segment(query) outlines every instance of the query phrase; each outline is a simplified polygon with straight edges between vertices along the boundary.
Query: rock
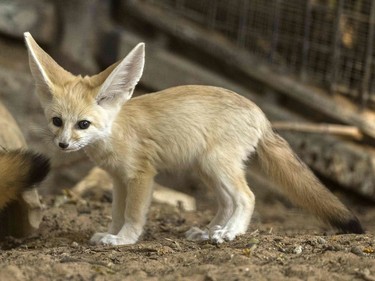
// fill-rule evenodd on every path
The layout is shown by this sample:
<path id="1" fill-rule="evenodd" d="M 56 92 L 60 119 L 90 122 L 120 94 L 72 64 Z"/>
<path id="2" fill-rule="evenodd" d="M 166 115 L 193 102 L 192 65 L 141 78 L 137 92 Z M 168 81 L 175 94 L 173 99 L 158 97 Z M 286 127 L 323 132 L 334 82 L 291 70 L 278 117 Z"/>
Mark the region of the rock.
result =
<path id="1" fill-rule="evenodd" d="M 296 246 L 293 250 L 293 253 L 298 255 L 302 253 L 303 250 L 301 245 Z"/>
<path id="2" fill-rule="evenodd" d="M 96 191 L 98 193 L 103 193 L 108 191 L 112 192 L 112 187 L 113 185 L 112 180 L 108 173 L 98 167 L 94 167 L 88 174 L 71 189 L 73 193 L 79 196 L 84 197 L 86 193 L 92 190 Z M 102 195 L 96 195 L 94 199 L 98 200 Z"/>
<path id="3" fill-rule="evenodd" d="M 96 197 L 97 199 L 101 197 L 99 194 L 102 193 L 102 194 L 112 190 L 113 183 L 111 178 L 108 173 L 98 167 L 94 167 L 89 173 L 86 177 L 85 177 L 72 188 L 71 191 L 78 196 L 83 196 L 89 192 L 93 193 L 97 193 Z M 154 185 L 153 202 L 169 204 L 169 205 L 182 208 L 187 211 L 196 211 L 196 203 L 195 198 L 186 194 L 163 186 L 155 182 Z"/>
<path id="4" fill-rule="evenodd" d="M 321 244 L 326 244 L 327 242 L 324 238 L 320 237 L 318 237 L 317 240 L 318 243 Z"/>
<path id="5" fill-rule="evenodd" d="M 362 250 L 357 246 L 353 246 L 351 249 L 351 252 L 356 255 L 359 256 L 364 256 L 364 254 Z"/>
<path id="6" fill-rule="evenodd" d="M 54 5 L 48 1 L 42 0 L 30 0 L 26 1 L 22 0 L 6 0 L 4 1 L 0 1 L 0 32 L 10 36 L 22 39 L 24 31 L 29 31 L 39 42 L 44 44 L 51 43 L 54 41 L 57 30 L 57 14 Z"/>
<path id="7" fill-rule="evenodd" d="M 153 202 L 163 203 L 178 207 L 180 207 L 185 210 L 188 211 L 195 211 L 196 209 L 196 203 L 195 198 L 186 194 L 160 185 L 156 183 L 154 185 Z"/>
<path id="8" fill-rule="evenodd" d="M 247 244 L 246 247 L 250 248 L 254 246 L 255 245 L 259 244 L 260 241 L 257 239 L 253 237 L 253 238 L 250 239 Z"/>

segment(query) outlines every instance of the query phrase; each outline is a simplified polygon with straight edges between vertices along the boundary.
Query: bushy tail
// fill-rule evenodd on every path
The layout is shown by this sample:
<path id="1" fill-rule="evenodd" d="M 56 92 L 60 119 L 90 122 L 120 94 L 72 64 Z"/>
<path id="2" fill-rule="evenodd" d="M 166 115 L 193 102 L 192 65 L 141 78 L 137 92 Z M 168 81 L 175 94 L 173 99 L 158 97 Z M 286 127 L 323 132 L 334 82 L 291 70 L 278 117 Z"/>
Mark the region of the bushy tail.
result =
<path id="1" fill-rule="evenodd" d="M 354 214 L 350 211 L 326 188 L 321 183 L 311 171 L 294 153 L 286 141 L 277 134 L 270 130 L 260 141 L 258 148 L 258 160 L 263 171 L 276 183 L 284 189 L 286 195 L 293 203 L 310 211 L 324 221 L 339 229 L 345 233 L 364 233 L 362 226 Z"/>
<path id="2" fill-rule="evenodd" d="M 17 199 L 18 195 L 23 191 L 42 181 L 47 175 L 50 169 L 49 161 L 45 156 L 26 150 L 24 151 L 19 150 L 15 151 L 0 151 L 0 210 L 13 200 Z"/>

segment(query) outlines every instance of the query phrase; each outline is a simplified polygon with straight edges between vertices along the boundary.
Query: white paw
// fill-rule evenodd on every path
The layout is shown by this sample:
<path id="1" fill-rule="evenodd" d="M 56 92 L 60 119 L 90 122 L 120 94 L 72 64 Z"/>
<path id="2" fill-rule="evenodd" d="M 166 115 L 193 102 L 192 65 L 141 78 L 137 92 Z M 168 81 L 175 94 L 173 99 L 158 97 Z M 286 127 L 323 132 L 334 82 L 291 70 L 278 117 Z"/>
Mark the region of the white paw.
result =
<path id="1" fill-rule="evenodd" d="M 230 231 L 227 231 L 224 235 L 224 240 L 229 241 L 231 241 L 235 239 L 237 235 L 235 235 L 237 234 Z"/>
<path id="2" fill-rule="evenodd" d="M 226 227 L 223 228 L 219 225 L 217 225 L 211 228 L 210 229 L 210 237 L 212 242 L 217 243 L 222 243 L 225 241 L 230 241 L 234 240 L 239 233 L 236 231 L 229 229 Z"/>
<path id="3" fill-rule="evenodd" d="M 208 231 L 204 231 L 197 227 L 191 227 L 185 234 L 185 235 L 188 240 L 197 241 L 204 241 L 209 239 L 209 236 Z"/>
<path id="4" fill-rule="evenodd" d="M 91 237 L 90 242 L 92 244 L 99 244 L 100 240 L 105 236 L 109 234 L 105 232 L 99 232 L 97 233 L 96 233 Z"/>
<path id="5" fill-rule="evenodd" d="M 98 242 L 96 242 L 96 244 L 113 245 L 124 245 L 135 244 L 137 241 L 137 239 L 131 239 L 121 236 L 111 234 L 107 234 L 103 236 L 102 236 Z"/>
<path id="6" fill-rule="evenodd" d="M 213 243 L 217 243 L 219 244 L 224 242 L 224 236 L 226 232 L 225 228 L 222 228 L 218 226 L 216 226 L 215 229 L 210 229 L 210 238 Z"/>

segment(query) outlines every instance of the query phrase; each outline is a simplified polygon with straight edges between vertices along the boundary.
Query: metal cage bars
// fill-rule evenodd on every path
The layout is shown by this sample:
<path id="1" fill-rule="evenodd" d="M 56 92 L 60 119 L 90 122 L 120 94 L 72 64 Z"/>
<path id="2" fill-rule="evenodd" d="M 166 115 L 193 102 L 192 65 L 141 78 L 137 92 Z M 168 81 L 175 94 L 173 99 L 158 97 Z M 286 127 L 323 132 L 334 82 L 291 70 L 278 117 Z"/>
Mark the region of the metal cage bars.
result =
<path id="1" fill-rule="evenodd" d="M 302 81 L 312 83 L 349 97 L 362 106 L 375 107 L 375 76 L 374 43 L 375 1 L 369 0 L 230 0 L 212 0 L 208 1 L 194 0 L 144 0 L 190 20 L 208 29 L 221 33 L 238 46 L 265 60 L 277 71 L 287 74 L 293 74 Z"/>

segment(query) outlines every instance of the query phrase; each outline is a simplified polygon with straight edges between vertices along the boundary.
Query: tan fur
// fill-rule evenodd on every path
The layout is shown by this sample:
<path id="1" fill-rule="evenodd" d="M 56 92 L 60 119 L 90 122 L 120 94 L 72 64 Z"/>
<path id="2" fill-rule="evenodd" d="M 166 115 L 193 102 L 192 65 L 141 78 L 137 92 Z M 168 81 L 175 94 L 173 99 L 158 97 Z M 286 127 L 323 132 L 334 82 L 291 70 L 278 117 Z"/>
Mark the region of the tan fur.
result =
<path id="1" fill-rule="evenodd" d="M 306 166 L 293 152 L 286 141 L 276 134 L 268 133 L 261 141 L 258 151 L 259 161 L 264 171 L 274 179 L 280 186 L 284 187 L 286 195 L 296 204 L 307 209 L 314 214 L 326 222 L 337 221 L 344 221 L 352 216 L 351 212 L 327 189 L 323 186 L 311 171 Z"/>
<path id="2" fill-rule="evenodd" d="M 21 192 L 28 188 L 31 188 L 36 183 L 41 181 L 47 174 L 49 170 L 49 165 L 48 160 L 41 155 L 26 151 L 15 150 L 13 151 L 0 151 L 0 210 L 4 208 L 10 202 L 17 199 Z"/>
<path id="3" fill-rule="evenodd" d="M 1 179 L 0 184 L 0 211 L 8 203 L 13 200 L 15 200 L 21 191 L 23 186 L 22 182 L 19 182 L 26 176 L 28 172 L 28 167 L 22 167 L 22 161 L 21 157 L 8 154 L 0 152 L 0 175 Z"/>
<path id="4" fill-rule="evenodd" d="M 218 198 L 219 210 L 205 231 L 194 227 L 186 234 L 189 239 L 203 240 L 210 238 L 215 241 L 231 240 L 246 231 L 253 212 L 255 199 L 246 182 L 243 162 L 252 154 L 257 152 L 261 163 L 268 174 L 284 187 L 288 196 L 296 203 L 308 209 L 323 219 L 347 231 L 361 231 L 360 225 L 352 214 L 330 193 L 325 189 L 303 163 L 296 158 L 284 140 L 273 132 L 269 122 L 263 113 L 255 104 L 243 97 L 226 89 L 206 86 L 182 86 L 130 99 L 132 92 L 142 73 L 144 56 L 144 46 L 140 44 L 121 62 L 111 67 L 100 74 L 92 77 L 58 75 L 59 70 L 40 49 L 42 61 L 38 61 L 38 54 L 33 51 L 36 43 L 26 34 L 26 41 L 29 51 L 33 76 L 39 85 L 49 85 L 48 93 L 38 91 L 56 145 L 67 143 L 66 152 L 83 148 L 93 161 L 112 175 L 114 182 L 113 220 L 108 233 L 96 233 L 91 240 L 96 243 L 113 244 L 134 244 L 141 235 L 151 197 L 153 178 L 160 170 L 193 169 L 201 176 L 203 182 L 215 188 Z M 88 120 L 92 123 L 86 131 L 76 127 L 80 120 Z M 54 126 L 51 121 L 57 115 L 65 123 L 60 127 Z M 52 71 L 46 71 L 51 63 Z M 50 79 L 49 75 L 60 77 Z"/>

